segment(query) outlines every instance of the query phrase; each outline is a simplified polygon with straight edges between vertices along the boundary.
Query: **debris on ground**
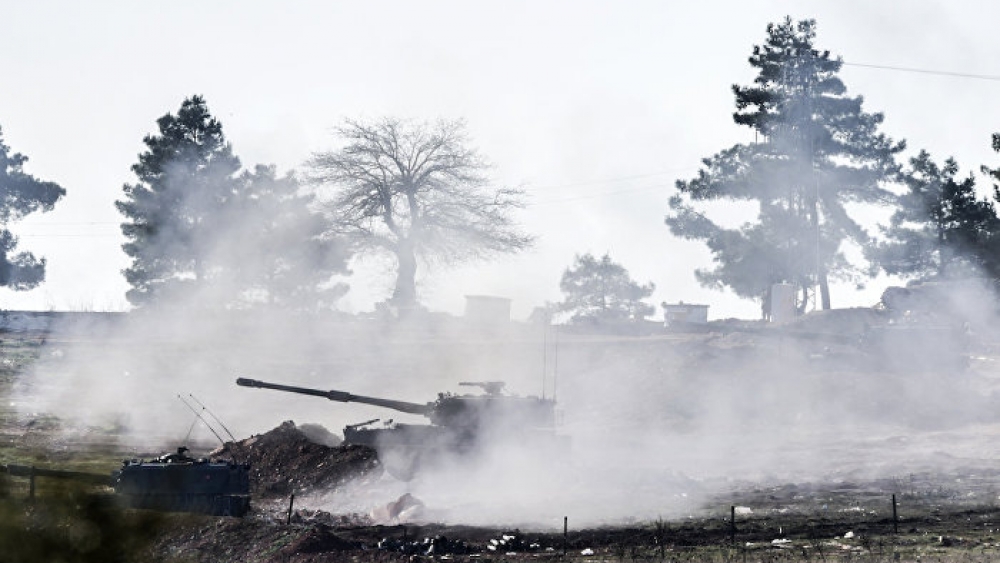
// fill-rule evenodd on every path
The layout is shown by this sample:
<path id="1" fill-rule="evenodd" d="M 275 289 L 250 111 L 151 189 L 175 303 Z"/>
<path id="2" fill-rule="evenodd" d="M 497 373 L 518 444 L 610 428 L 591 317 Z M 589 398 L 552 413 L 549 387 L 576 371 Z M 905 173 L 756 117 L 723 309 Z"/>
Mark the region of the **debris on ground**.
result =
<path id="1" fill-rule="evenodd" d="M 394 538 L 385 538 L 377 544 L 377 550 L 412 555 L 438 556 L 449 555 L 462 555 L 476 553 L 481 551 L 460 540 L 449 540 L 446 536 L 439 535 L 432 537 L 426 537 L 418 540 L 410 541 Z"/>
<path id="2" fill-rule="evenodd" d="M 379 506 L 372 510 L 370 516 L 373 521 L 384 524 L 392 524 L 409 521 L 419 516 L 423 511 L 424 507 L 424 503 L 409 493 L 406 493 L 394 501 L 390 502 L 383 506 Z"/>
<path id="3" fill-rule="evenodd" d="M 449 539 L 446 535 L 438 534 L 431 536 L 419 537 L 409 540 L 405 537 L 401 538 L 383 538 L 377 545 L 377 550 L 408 555 L 437 556 L 479 554 L 501 554 L 508 555 L 539 552 L 543 551 L 542 544 L 536 540 L 532 541 L 522 536 L 519 530 L 511 532 L 505 532 L 494 538 L 489 539 L 485 544 L 478 544 L 456 539 Z M 553 547 L 547 547 L 544 551 L 554 552 Z"/>
<path id="4" fill-rule="evenodd" d="M 527 539 L 521 535 L 519 529 L 512 532 L 503 533 L 499 538 L 490 539 L 487 545 L 487 550 L 502 553 L 512 553 L 535 552 L 542 549 L 541 543 Z"/>

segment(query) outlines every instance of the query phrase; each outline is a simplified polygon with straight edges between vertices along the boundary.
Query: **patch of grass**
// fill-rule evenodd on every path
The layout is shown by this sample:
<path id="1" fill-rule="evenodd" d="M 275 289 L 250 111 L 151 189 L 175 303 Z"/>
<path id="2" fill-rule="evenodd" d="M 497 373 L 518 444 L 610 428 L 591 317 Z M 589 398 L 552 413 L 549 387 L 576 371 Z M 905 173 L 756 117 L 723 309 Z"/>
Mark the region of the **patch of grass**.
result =
<path id="1" fill-rule="evenodd" d="M 96 494 L 71 483 L 49 489 L 30 503 L 12 495 L 7 479 L 0 479 L 0 561 L 16 561 L 25 563 L 58 561 L 81 562 L 140 561 L 144 551 L 161 531 L 160 515 L 143 511 L 127 511 L 120 509 L 110 495 Z"/>
<path id="2" fill-rule="evenodd" d="M 44 342 L 44 335 L 38 335 L 30 333 L 14 333 L 0 332 L 0 391 L 5 386 L 9 386 L 32 364 L 41 356 L 41 349 Z"/>
<path id="3" fill-rule="evenodd" d="M 46 335 L 42 333 L 18 333 L 0 332 L 0 466 L 9 464 L 108 475 L 120 466 L 122 455 L 112 447 L 89 447 L 77 449 L 58 444 L 57 440 L 64 432 L 63 422 L 57 417 L 49 414 L 38 415 L 29 420 L 24 420 L 10 402 L 10 395 L 19 378 L 25 377 L 41 356 Z M 12 478 L 6 484 L 7 495 L 25 499 L 28 492 L 28 478 Z M 37 492 L 41 494 L 51 491 L 57 491 L 67 485 L 48 478 L 38 478 L 36 482 Z"/>

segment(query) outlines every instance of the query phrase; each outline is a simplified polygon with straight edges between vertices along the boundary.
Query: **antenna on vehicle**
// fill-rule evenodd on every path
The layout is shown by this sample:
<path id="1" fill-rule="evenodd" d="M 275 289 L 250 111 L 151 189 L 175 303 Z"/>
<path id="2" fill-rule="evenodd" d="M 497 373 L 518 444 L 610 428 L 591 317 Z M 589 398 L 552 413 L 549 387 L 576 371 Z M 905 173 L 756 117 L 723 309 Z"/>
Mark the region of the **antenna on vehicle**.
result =
<path id="1" fill-rule="evenodd" d="M 199 406 L 213 418 L 213 420 L 217 422 L 230 438 L 233 442 L 237 441 L 235 437 L 229 430 L 221 420 L 192 394 L 189 392 L 189 397 Z"/>
<path id="2" fill-rule="evenodd" d="M 546 397 L 547 362 L 548 350 L 548 334 L 550 319 L 546 315 L 543 326 L 543 351 L 542 358 L 543 362 L 542 369 L 542 394 L 541 394 L 543 401 Z"/>
<path id="3" fill-rule="evenodd" d="M 188 431 L 187 432 L 183 440 L 182 439 L 182 444 L 187 444 L 189 440 L 191 434 L 195 426 L 198 422 L 198 420 L 197 419 L 193 419 Z"/>
<path id="4" fill-rule="evenodd" d="M 559 344 L 559 325 L 554 325 L 554 335 L 555 341 L 554 345 L 553 370 L 553 393 L 552 398 L 556 402 L 558 389 L 557 385 L 558 381 L 558 366 Z"/>
<path id="5" fill-rule="evenodd" d="M 192 411 L 198 419 L 202 421 L 205 425 L 220 442 L 224 447 L 225 442 L 208 421 L 197 411 L 178 393 L 177 397 L 188 409 Z"/>
<path id="6" fill-rule="evenodd" d="M 198 420 L 204 423 L 205 425 L 220 442 L 224 448 L 226 443 L 207 420 L 196 410 L 178 393 L 177 397 L 186 407 L 194 413 Z M 235 450 L 230 449 L 230 452 L 235 463 L 243 463 L 237 457 Z M 216 419 L 219 423 L 232 438 L 232 435 L 221 422 Z M 198 402 L 206 412 L 212 413 L 204 405 Z M 198 401 L 193 395 L 190 395 L 193 400 Z M 233 439 L 234 446 L 236 441 L 234 437 Z M 192 430 L 194 426 L 194 423 L 192 423 Z M 190 436 L 190 428 L 188 434 Z"/>
<path id="7" fill-rule="evenodd" d="M 543 362 L 542 371 L 542 400 L 546 399 L 549 368 L 550 346 L 550 330 L 553 334 L 551 346 L 552 350 L 551 354 L 552 360 L 552 401 L 556 401 L 557 395 L 558 371 L 559 339 L 559 325 L 552 322 L 553 318 L 552 313 L 547 313 L 544 319 L 542 350 L 542 358 Z"/>

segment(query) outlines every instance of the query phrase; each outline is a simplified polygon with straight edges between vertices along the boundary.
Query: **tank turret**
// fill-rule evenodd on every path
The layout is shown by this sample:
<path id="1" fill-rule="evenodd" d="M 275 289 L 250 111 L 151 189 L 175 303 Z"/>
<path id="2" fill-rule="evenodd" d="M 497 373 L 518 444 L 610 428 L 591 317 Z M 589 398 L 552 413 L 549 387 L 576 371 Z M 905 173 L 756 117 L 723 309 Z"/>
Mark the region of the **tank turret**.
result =
<path id="1" fill-rule="evenodd" d="M 421 458 L 446 453 L 468 454 L 498 441 L 534 445 L 540 437 L 544 440 L 555 437 L 555 401 L 543 398 L 503 395 L 504 383 L 499 381 L 461 382 L 461 386 L 474 386 L 483 389 L 483 395 L 440 393 L 434 402 L 420 403 L 357 395 L 337 390 L 324 390 L 280 384 L 239 377 L 236 385 L 282 391 L 325 398 L 333 401 L 362 403 L 426 417 L 431 424 L 407 424 L 388 421 L 379 427 L 380 418 L 344 427 L 344 443 L 373 447 L 388 470 L 397 477 L 408 479 Z"/>

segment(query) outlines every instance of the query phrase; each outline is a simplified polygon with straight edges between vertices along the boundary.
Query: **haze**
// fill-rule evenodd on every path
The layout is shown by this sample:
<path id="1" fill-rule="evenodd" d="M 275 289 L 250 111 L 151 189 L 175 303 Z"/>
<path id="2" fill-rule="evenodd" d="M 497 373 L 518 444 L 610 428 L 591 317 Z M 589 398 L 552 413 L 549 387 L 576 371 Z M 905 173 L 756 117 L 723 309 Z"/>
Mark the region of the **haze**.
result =
<path id="1" fill-rule="evenodd" d="M 16 227 L 25 248 L 49 259 L 47 282 L 31 293 L 0 292 L 0 302 L 7 309 L 124 310 L 120 217 L 112 206 L 158 116 L 176 111 L 185 96 L 203 94 L 244 164 L 276 163 L 282 171 L 299 167 L 312 151 L 332 148 L 331 127 L 345 117 L 466 118 L 473 143 L 494 163 L 497 182 L 524 186 L 532 202 L 519 219 L 540 240 L 533 251 L 490 262 L 424 272 L 418 283 L 430 309 L 461 313 L 465 294 L 490 294 L 513 298 L 514 318 L 525 318 L 534 306 L 559 299 L 558 278 L 577 252 L 609 253 L 640 281 L 658 285 L 651 303 L 684 301 L 711 304 L 710 318 L 757 317 L 757 304 L 698 287 L 691 272 L 710 261 L 704 247 L 672 238 L 662 222 L 675 179 L 692 177 L 702 158 L 753 134 L 732 124 L 732 83 L 748 83 L 754 75 L 746 60 L 753 45 L 764 40 L 766 24 L 785 17 L 818 19 L 818 44 L 849 62 L 841 73 L 850 93 L 864 95 L 867 110 L 886 113 L 885 132 L 940 157 L 955 155 L 965 172 L 994 161 L 988 136 L 998 128 L 997 81 L 849 66 L 854 63 L 992 75 L 998 47 L 992 27 L 998 8 L 987 2 L 817 2 L 763 1 L 699 4 L 567 2 L 384 2 L 373 4 L 302 2 L 284 5 L 179 2 L 163 5 L 104 3 L 10 3 L 0 24 L 7 52 L 5 86 L 0 93 L 0 124 L 10 147 L 29 156 L 28 172 L 66 187 L 68 194 L 52 213 L 32 217 Z M 391 291 L 392 275 L 386 263 L 357 262 L 351 290 L 340 306 L 349 311 L 367 311 Z M 876 302 L 886 280 L 876 280 L 862 293 L 851 287 L 834 288 L 834 307 Z"/>
<path id="2" fill-rule="evenodd" d="M 733 125 L 731 84 L 749 82 L 754 74 L 746 59 L 769 23 L 787 16 L 818 19 L 817 44 L 849 62 L 840 75 L 851 93 L 865 96 L 866 110 L 886 113 L 885 132 L 941 157 L 955 156 L 966 172 L 997 160 L 988 140 L 1000 127 L 996 80 L 871 68 L 867 64 L 990 75 L 999 54 L 994 31 L 1000 8 L 974 2 L 821 2 L 802 12 L 802 2 L 738 2 L 678 6 L 660 2 L 401 2 L 249 6 L 238 2 L 150 4 L 19 3 L 6 6 L 0 30 L 9 54 L 0 110 L 6 143 L 30 157 L 30 173 L 62 184 L 69 193 L 53 212 L 18 224 L 23 247 L 49 259 L 48 280 L 40 289 L 22 294 L 0 293 L 4 309 L 124 310 L 120 218 L 112 205 L 156 120 L 193 94 L 203 94 L 245 166 L 274 162 L 283 171 L 298 167 L 313 151 L 331 148 L 330 128 L 345 117 L 465 118 L 476 147 L 493 162 L 498 182 L 523 186 L 532 201 L 520 217 L 525 230 L 540 237 L 536 248 L 524 254 L 450 270 L 424 270 L 418 290 L 430 311 L 460 313 L 468 293 L 512 297 L 515 319 L 524 319 L 534 306 L 559 299 L 558 277 L 579 252 L 608 253 L 639 281 L 658 285 L 651 301 L 710 303 L 710 317 L 757 318 L 760 305 L 697 287 L 692 271 L 709 263 L 705 249 L 673 238 L 662 222 L 675 179 L 694 176 L 702 158 L 753 135 Z M 236 388 L 237 376 L 425 402 L 463 380 L 503 379 L 519 394 L 552 393 L 556 374 L 566 433 L 574 440 L 570 468 L 522 466 L 518 473 L 433 473 L 411 487 L 431 505 L 450 508 L 456 522 L 544 520 L 569 512 L 586 521 L 680 515 L 736 477 L 811 478 L 819 474 L 905 471 L 916 463 L 935 466 L 934 451 L 976 448 L 938 433 L 890 450 L 896 439 L 926 427 L 943 431 L 993 422 L 992 369 L 960 382 L 937 375 L 877 377 L 815 362 L 838 351 L 773 340 L 753 349 L 741 334 L 721 336 L 709 346 L 684 336 L 654 339 L 564 339 L 557 352 L 540 326 L 515 324 L 497 332 L 479 332 L 441 314 L 400 323 L 306 318 L 271 311 L 223 316 L 199 314 L 228 288 L 214 288 L 113 323 L 79 326 L 48 343 L 41 360 L 13 399 L 22 414 L 53 413 L 77 423 L 75 430 L 121 427 L 131 444 L 178 441 L 193 421 L 174 395 L 194 393 L 243 438 L 286 421 L 323 423 L 331 431 L 384 414 L 359 406 Z M 348 312 L 370 311 L 391 292 L 391 268 L 377 261 L 358 261 L 341 308 Z M 836 286 L 833 307 L 874 304 L 889 281 L 879 278 L 864 291 Z M 396 483 L 374 490 L 356 506 L 382 502 L 411 486 Z M 218 242 L 218 255 L 235 255 L 236 235 Z M 314 500 L 335 507 L 354 506 L 336 498 Z M 889 451 L 875 468 L 873 449 Z M 989 316 L 978 320 L 977 330 L 995 323 Z"/>

